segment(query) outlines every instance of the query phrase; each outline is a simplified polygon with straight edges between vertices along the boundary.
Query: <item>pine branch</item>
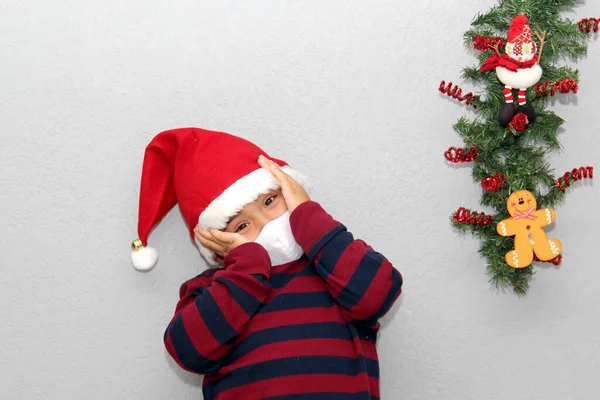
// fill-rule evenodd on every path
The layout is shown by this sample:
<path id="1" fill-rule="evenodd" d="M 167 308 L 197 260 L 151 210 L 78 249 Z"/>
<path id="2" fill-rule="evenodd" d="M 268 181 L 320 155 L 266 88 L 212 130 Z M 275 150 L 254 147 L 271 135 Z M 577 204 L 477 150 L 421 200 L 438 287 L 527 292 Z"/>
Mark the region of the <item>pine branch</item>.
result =
<path id="1" fill-rule="evenodd" d="M 461 76 L 462 79 L 469 80 L 476 82 L 481 82 L 486 80 L 487 74 L 483 72 L 480 71 L 479 67 L 468 67 L 464 69 L 463 70 Z"/>
<path id="2" fill-rule="evenodd" d="M 510 26 L 510 20 L 507 21 L 506 13 L 500 7 L 496 6 L 487 13 L 483 14 L 478 14 L 472 23 L 472 26 L 485 28 L 489 29 L 491 27 L 498 30 L 502 31 L 506 31 Z"/>

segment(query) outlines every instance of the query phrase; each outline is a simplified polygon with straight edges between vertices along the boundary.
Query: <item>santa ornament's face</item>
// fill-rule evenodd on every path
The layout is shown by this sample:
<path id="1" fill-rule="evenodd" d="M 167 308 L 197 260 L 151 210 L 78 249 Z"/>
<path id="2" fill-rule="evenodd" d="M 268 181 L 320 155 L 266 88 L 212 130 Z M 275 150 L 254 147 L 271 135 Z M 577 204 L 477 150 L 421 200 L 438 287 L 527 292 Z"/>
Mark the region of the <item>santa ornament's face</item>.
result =
<path id="1" fill-rule="evenodd" d="M 531 42 L 517 43 L 507 43 L 506 48 L 506 53 L 512 58 L 517 60 L 521 62 L 525 62 L 533 59 L 537 51 L 537 46 L 532 40 Z"/>

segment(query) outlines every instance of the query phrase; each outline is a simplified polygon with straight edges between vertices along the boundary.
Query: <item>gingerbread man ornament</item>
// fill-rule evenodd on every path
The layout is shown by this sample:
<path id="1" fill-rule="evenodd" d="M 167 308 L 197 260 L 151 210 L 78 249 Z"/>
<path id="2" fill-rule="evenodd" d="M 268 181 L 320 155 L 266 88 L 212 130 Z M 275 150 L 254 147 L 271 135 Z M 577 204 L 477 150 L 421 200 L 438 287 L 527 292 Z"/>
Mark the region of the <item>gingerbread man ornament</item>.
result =
<path id="1" fill-rule="evenodd" d="M 505 258 L 508 265 L 514 268 L 524 268 L 532 264 L 535 253 L 539 260 L 549 261 L 557 257 L 562 249 L 562 243 L 556 239 L 550 240 L 542 228 L 555 221 L 556 216 L 553 210 L 548 208 L 537 210 L 537 202 L 532 193 L 526 190 L 521 190 L 511 194 L 507 201 L 507 208 L 511 217 L 497 224 L 497 232 L 502 236 L 515 236 L 515 249 L 508 252 Z"/>

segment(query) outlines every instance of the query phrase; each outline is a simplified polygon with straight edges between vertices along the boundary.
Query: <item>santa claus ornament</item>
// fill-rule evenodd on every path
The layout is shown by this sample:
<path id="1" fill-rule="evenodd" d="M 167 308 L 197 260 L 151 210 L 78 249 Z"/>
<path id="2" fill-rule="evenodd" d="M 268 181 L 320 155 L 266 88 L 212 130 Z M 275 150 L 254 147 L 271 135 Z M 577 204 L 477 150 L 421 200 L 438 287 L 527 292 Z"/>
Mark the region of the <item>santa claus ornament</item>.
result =
<path id="1" fill-rule="evenodd" d="M 528 17 L 524 14 L 520 14 L 513 19 L 508 34 L 508 40 L 505 47 L 505 54 L 501 55 L 497 44 L 491 46 L 496 52 L 481 66 L 481 71 L 487 71 L 495 68 L 498 79 L 505 85 L 504 92 L 505 103 L 500 111 L 498 121 L 503 126 L 508 126 L 515 115 L 524 113 L 527 117 L 527 124 L 533 123 L 536 117 L 536 113 L 532 105 L 527 103 L 527 89 L 539 82 L 543 72 L 539 63 L 543 49 L 546 33 L 535 33 L 540 42 L 538 54 L 538 47 L 532 38 L 532 31 L 528 23 Z M 514 105 L 513 89 L 518 89 L 517 106 Z"/>

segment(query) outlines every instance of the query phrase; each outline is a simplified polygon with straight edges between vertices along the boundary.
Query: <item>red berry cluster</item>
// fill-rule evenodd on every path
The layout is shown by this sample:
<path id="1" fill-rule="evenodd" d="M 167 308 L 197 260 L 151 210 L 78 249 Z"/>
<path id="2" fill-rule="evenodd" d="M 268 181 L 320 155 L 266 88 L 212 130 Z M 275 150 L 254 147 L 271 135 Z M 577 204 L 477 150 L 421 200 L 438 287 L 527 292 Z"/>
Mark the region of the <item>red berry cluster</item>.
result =
<path id="1" fill-rule="evenodd" d="M 527 127 L 529 123 L 529 119 L 525 113 L 517 113 L 513 118 L 509 124 L 509 130 L 512 134 L 517 136 L 524 132 Z"/>

